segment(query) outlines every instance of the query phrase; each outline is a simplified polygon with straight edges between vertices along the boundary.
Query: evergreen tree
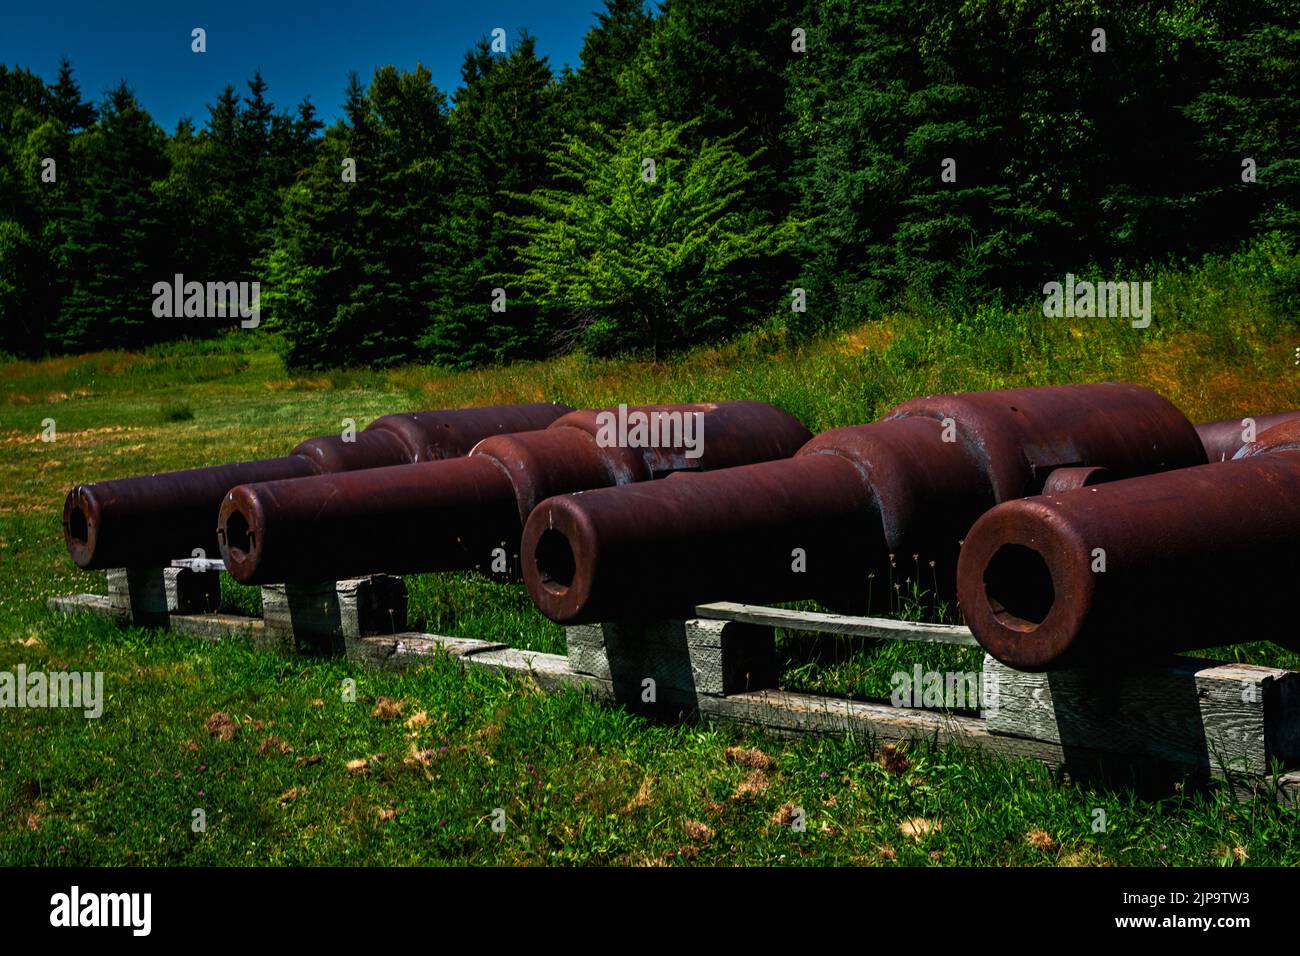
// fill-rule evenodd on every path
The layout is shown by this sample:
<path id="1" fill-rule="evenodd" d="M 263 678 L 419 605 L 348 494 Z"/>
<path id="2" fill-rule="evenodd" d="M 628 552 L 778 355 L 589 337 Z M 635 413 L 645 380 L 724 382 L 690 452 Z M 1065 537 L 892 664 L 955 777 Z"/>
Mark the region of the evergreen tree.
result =
<path id="1" fill-rule="evenodd" d="M 1199 130 L 1200 158 L 1211 174 L 1209 219 L 1216 224 L 1233 223 L 1235 228 L 1220 240 L 1234 240 L 1244 233 L 1279 229 L 1295 244 L 1300 245 L 1300 145 L 1294 132 L 1300 128 L 1300 4 L 1292 0 L 1264 0 L 1247 8 L 1233 8 L 1223 19 L 1227 21 L 1208 43 L 1217 72 L 1186 109 Z M 1254 182 L 1243 181 L 1246 158 L 1254 161 Z"/>
<path id="2" fill-rule="evenodd" d="M 90 128 L 95 123 L 96 111 L 92 103 L 83 101 L 80 88 L 74 78 L 70 61 L 65 57 L 61 59 L 56 84 L 50 89 L 52 115 L 65 125 L 71 133 Z"/>
<path id="3" fill-rule="evenodd" d="M 789 175 L 790 156 L 782 133 L 789 121 L 786 70 L 801 54 L 795 52 L 793 30 L 802 24 L 804 0 L 666 0 L 649 36 L 640 44 L 636 66 L 624 74 L 626 94 L 640 125 L 664 120 L 691 125 L 700 140 L 737 135 L 736 146 L 742 153 L 758 157 L 744 203 L 747 208 L 768 210 L 783 216 L 794 198 Z"/>
<path id="4" fill-rule="evenodd" d="M 633 121 L 634 102 L 628 92 L 638 83 L 634 76 L 642 46 L 650 36 L 654 20 L 641 0 L 605 0 L 605 9 L 597 14 L 597 25 L 586 33 L 580 53 L 580 69 L 564 76 L 562 84 L 564 126 L 572 132 L 589 123 L 608 129 L 617 129 Z"/>
<path id="5" fill-rule="evenodd" d="M 556 83 L 545 58 L 537 56 L 535 38 L 523 33 L 508 54 L 494 55 L 485 39 L 468 52 L 461 70 L 465 84 L 456 94 L 451 123 L 454 192 L 448 212 L 447 234 L 452 243 L 449 278 L 422 343 L 433 360 L 453 367 L 535 354 L 545 347 L 544 318 L 513 289 L 487 278 L 517 272 L 505 220 L 524 211 L 518 196 L 548 182 L 547 149 L 560 135 L 556 120 L 555 99 Z M 505 311 L 494 311 L 498 287 L 505 290 Z"/>
<path id="6" fill-rule="evenodd" d="M 666 348 L 744 327 L 803 286 L 808 312 L 781 311 L 798 332 L 876 314 L 905 294 L 946 298 L 954 315 L 990 298 L 1035 296 L 1048 278 L 1230 248 L 1260 231 L 1279 230 L 1294 245 L 1300 233 L 1300 7 L 1295 0 L 1262 0 L 1246 9 L 1223 0 L 1115 5 L 1069 0 L 1047 5 L 997 0 L 666 0 L 651 14 L 640 0 L 606 0 L 583 44 L 580 65 L 557 80 L 526 33 L 501 56 L 484 39 L 467 52 L 452 110 L 425 71 L 377 70 L 369 87 L 350 75 L 340 122 L 325 132 L 309 98 L 288 111 L 276 108 L 262 73 L 216 97 L 200 131 L 187 118 L 165 137 L 122 85 L 97 109 L 85 101 L 67 59 L 49 85 L 28 70 L 0 66 L 0 350 L 79 349 L 209 332 L 218 326 L 151 318 L 151 284 L 179 272 L 201 281 L 262 281 L 268 321 L 285 328 L 295 364 L 428 359 L 455 367 L 539 354 L 577 342 L 587 349 Z M 638 205 L 614 190 L 610 178 L 636 149 L 669 151 L 639 158 L 676 171 Z M 660 207 L 693 210 L 730 239 L 714 254 L 644 217 Z M 733 187 L 722 207 L 690 206 L 682 182 L 702 204 L 720 182 Z M 744 173 L 736 180 L 709 166 L 724 148 Z M 562 243 L 583 247 L 590 262 L 565 264 Z M 343 159 L 356 162 L 357 182 L 341 182 Z M 781 243 L 758 243 L 761 227 L 777 229 Z"/>
<path id="7" fill-rule="evenodd" d="M 1134 4 L 1102 16 L 1085 0 L 1048 5 L 981 3 L 955 8 L 941 0 L 818 1 L 810 9 L 808 55 L 790 65 L 792 123 L 786 132 L 794 152 L 800 214 L 820 221 L 800 251 L 810 295 L 809 324 L 861 319 L 909 290 L 952 298 L 957 309 L 974 300 L 1033 294 L 1050 278 L 1088 265 L 1151 258 L 1178 247 L 1208 248 L 1216 227 L 1202 194 L 1212 172 L 1195 160 L 1198 131 L 1181 110 L 1208 80 L 1204 41 L 1215 32 L 1213 18 L 1198 4 L 1169 13 L 1156 3 Z M 1106 53 L 1098 48 L 1097 28 L 1105 29 Z"/>
<path id="8" fill-rule="evenodd" d="M 355 77 L 350 78 L 345 111 L 350 121 L 329 130 L 317 161 L 304 178 L 288 188 L 283 224 L 266 260 L 268 290 L 264 297 L 273 324 L 284 329 L 289 344 L 287 359 L 292 365 L 385 364 L 416 359 L 418 342 L 430 319 L 434 301 L 446 284 L 442 274 L 449 249 L 442 231 L 447 184 L 446 161 L 449 139 L 446 99 L 423 66 L 403 74 L 391 66 L 377 70 L 369 91 L 360 95 Z M 356 182 L 343 182 L 344 159 L 356 162 Z"/>
<path id="9" fill-rule="evenodd" d="M 45 331 L 58 309 L 58 272 L 52 246 L 59 229 L 69 173 L 67 126 L 50 115 L 51 98 L 41 78 L 23 69 L 9 70 L 0 64 L 0 352 L 30 354 L 44 350 Z M 62 176 L 55 184 L 42 181 L 46 157 L 55 159 Z"/>
<path id="10" fill-rule="evenodd" d="M 173 262 L 162 223 L 161 207 L 152 185 L 168 173 L 164 136 L 123 81 L 108 94 L 95 127 L 73 142 L 73 159 L 79 175 L 74 193 L 77 215 L 58 254 L 67 264 L 71 282 L 52 338 L 63 348 L 127 347 L 187 334 L 186 319 L 158 320 L 152 315 L 153 283 L 171 278 Z"/>

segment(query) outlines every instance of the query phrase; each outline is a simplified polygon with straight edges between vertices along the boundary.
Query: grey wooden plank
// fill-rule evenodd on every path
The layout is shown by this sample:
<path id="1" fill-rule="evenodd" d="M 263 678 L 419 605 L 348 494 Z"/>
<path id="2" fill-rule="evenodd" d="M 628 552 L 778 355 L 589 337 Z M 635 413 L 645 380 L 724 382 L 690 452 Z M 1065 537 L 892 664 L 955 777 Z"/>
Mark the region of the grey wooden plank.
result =
<path id="1" fill-rule="evenodd" d="M 1239 798 L 1248 799 L 1273 793 L 1277 802 L 1300 806 L 1300 770 L 1291 770 L 1278 775 L 1232 773 L 1227 777 L 1211 768 L 1192 766 L 1146 754 L 1123 753 L 1110 746 L 1076 747 L 1048 741 L 991 733 L 984 719 L 931 710 L 900 708 L 881 702 L 859 701 L 775 690 L 764 690 L 718 698 L 702 697 L 699 702 L 700 713 L 715 719 L 749 725 L 786 737 L 850 734 L 896 744 L 925 738 L 941 744 L 995 754 L 1005 759 L 1032 759 L 1055 770 L 1104 771 L 1121 783 L 1163 786 L 1189 772 L 1194 779 L 1213 779 L 1230 786 Z"/>
<path id="2" fill-rule="evenodd" d="M 987 713 L 990 732 L 1043 740 L 1070 748 L 1103 749 L 1150 756 L 1217 772 L 1267 773 L 1274 758 L 1291 762 L 1300 757 L 1295 728 L 1300 719 L 1300 672 L 1179 657 L 1125 669 L 1087 669 L 1034 673 L 1018 672 L 986 656 L 984 674 L 995 695 Z"/>
<path id="3" fill-rule="evenodd" d="M 392 669 L 400 669 L 414 665 L 439 653 L 445 653 L 455 657 L 467 657 L 476 653 L 507 648 L 505 644 L 462 638 L 405 632 L 397 635 L 374 635 L 351 638 L 346 641 L 346 654 L 348 658 Z"/>
<path id="4" fill-rule="evenodd" d="M 794 630 L 882 639 L 889 639 L 973 646 L 978 646 L 978 642 L 966 626 L 913 623 L 881 618 L 848 616 L 821 612 L 805 612 L 728 602 L 716 602 L 695 607 L 697 617 L 734 621 Z"/>
<path id="5" fill-rule="evenodd" d="M 171 567 L 182 568 L 197 572 L 221 572 L 225 570 L 224 562 L 218 558 L 184 558 L 171 560 Z"/>
<path id="6" fill-rule="evenodd" d="M 174 614 L 169 617 L 168 626 L 173 630 L 206 640 L 215 641 L 238 636 L 246 636 L 258 639 L 262 637 L 265 629 L 262 619 L 247 616 L 221 613 L 192 615 L 182 614 Z"/>
<path id="7" fill-rule="evenodd" d="M 586 687 L 599 690 L 603 687 L 608 695 L 610 682 L 587 675 L 574 673 L 569 667 L 567 657 L 506 647 L 502 649 L 482 652 L 462 658 L 464 666 L 500 672 L 531 676 L 543 689 L 552 690 L 567 686 Z"/>
<path id="8" fill-rule="evenodd" d="M 208 640 L 218 640 L 240 635 L 259 636 L 264 627 L 261 619 L 242 615 L 219 613 L 198 614 L 169 614 L 166 621 L 167 626 L 179 632 Z M 51 611 L 63 613 L 95 613 L 125 621 L 130 619 L 129 611 L 115 604 L 108 595 L 77 594 L 51 598 L 46 603 Z"/>
<path id="9" fill-rule="evenodd" d="M 873 735 L 889 741 L 936 737 L 941 741 L 958 738 L 987 737 L 983 720 L 941 711 L 895 707 L 888 703 L 767 689 L 702 700 L 699 707 L 703 714 L 757 725 L 794 734 L 808 734 L 853 732 Z"/>
<path id="10" fill-rule="evenodd" d="M 49 598 L 46 605 L 51 611 L 65 614 L 94 613 L 119 618 L 127 618 L 127 612 L 115 606 L 107 595 L 102 595 L 81 593 Z"/>

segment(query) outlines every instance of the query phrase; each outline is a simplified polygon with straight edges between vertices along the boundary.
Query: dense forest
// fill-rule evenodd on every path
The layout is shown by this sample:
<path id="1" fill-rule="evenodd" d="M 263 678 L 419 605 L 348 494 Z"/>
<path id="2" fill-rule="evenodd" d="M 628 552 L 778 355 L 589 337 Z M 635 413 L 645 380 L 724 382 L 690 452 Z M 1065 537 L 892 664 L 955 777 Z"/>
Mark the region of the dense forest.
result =
<path id="1" fill-rule="evenodd" d="M 498 51 L 484 38 L 466 53 L 457 90 L 438 90 L 424 67 L 347 77 L 341 120 L 325 129 L 311 102 L 278 107 L 260 74 L 218 92 L 201 125 L 183 119 L 169 135 L 154 122 L 124 80 L 96 104 L 85 100 L 68 62 L 50 83 L 19 66 L 0 66 L 0 352 L 17 355 L 137 346 L 229 330 L 231 319 L 156 318 L 153 286 L 180 273 L 191 280 L 260 282 L 262 328 L 280 332 L 291 364 L 304 367 L 422 361 L 458 367 L 575 350 L 656 354 L 774 320 L 797 336 L 871 317 L 909 297 L 937 299 L 960 309 L 991 300 L 1025 300 L 1068 271 L 1103 270 L 1130 279 L 1147 264 L 1230 250 L 1265 231 L 1300 240 L 1300 0 L 1111 3 L 1074 0 L 668 0 L 650 12 L 640 0 L 607 0 L 573 70 L 554 71 L 525 32 Z"/>

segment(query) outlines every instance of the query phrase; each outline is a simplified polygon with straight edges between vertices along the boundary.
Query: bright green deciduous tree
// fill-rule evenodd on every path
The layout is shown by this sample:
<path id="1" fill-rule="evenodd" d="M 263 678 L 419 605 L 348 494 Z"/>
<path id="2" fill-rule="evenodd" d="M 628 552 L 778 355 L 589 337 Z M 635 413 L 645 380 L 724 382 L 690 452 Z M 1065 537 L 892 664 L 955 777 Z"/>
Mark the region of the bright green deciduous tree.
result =
<path id="1" fill-rule="evenodd" d="M 696 125 L 665 123 L 615 134 L 598 129 L 564 139 L 550 155 L 558 186 L 536 190 L 526 198 L 533 211 L 513 222 L 523 241 L 517 252 L 526 269 L 515 279 L 543 306 L 564 315 L 564 324 L 556 330 L 557 346 L 572 341 L 595 353 L 647 347 L 652 353 L 729 333 L 775 307 L 780 293 L 771 280 L 787 271 L 785 259 L 801 223 L 791 220 L 774 222 L 766 212 L 740 212 L 741 199 L 755 174 L 750 158 L 736 151 L 731 137 L 704 142 L 697 150 L 687 146 Z"/>

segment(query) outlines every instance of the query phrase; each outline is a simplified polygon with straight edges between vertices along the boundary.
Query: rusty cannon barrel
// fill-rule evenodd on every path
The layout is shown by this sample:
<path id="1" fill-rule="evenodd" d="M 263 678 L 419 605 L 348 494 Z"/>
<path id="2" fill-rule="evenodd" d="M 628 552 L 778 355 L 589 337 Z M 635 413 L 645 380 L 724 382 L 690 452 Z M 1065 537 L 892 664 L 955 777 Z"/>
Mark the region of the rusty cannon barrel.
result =
<path id="1" fill-rule="evenodd" d="M 1240 448 L 1234 457 L 1239 459 L 1272 452 L 1300 450 L 1300 418 L 1286 420 L 1279 424 L 1273 426 L 1258 436 L 1256 440 Z"/>
<path id="2" fill-rule="evenodd" d="M 1205 451 L 1191 423 L 1164 398 L 1144 388 L 1120 382 L 926 397 L 902 404 L 876 423 L 832 430 L 812 439 L 793 459 L 548 499 L 530 515 L 521 544 L 524 577 L 534 602 L 549 618 L 564 623 L 689 614 L 694 605 L 712 600 L 773 601 L 814 598 L 847 611 L 883 607 L 893 585 L 908 577 L 925 590 L 953 596 L 959 543 L 975 520 L 997 502 L 1039 493 L 1054 472 L 1065 476 L 1067 485 L 1095 482 L 1102 468 L 1109 479 L 1206 464 Z"/>
<path id="3" fill-rule="evenodd" d="M 230 490 L 220 508 L 218 535 L 227 569 L 242 583 L 307 583 L 365 574 L 461 570 L 510 571 L 517 569 L 518 542 L 525 520 L 538 502 L 555 495 L 644 482 L 682 472 L 708 471 L 791 456 L 811 435 L 793 415 L 771 405 L 748 400 L 709 404 L 664 405 L 570 412 L 544 430 L 486 438 L 464 459 L 241 485 Z"/>
<path id="4" fill-rule="evenodd" d="M 1262 415 L 1249 416 L 1199 424 L 1195 426 L 1205 448 L 1208 462 L 1214 462 L 1232 459 L 1236 453 L 1257 436 L 1285 422 L 1300 420 L 1300 410 L 1290 410 Z"/>
<path id="5" fill-rule="evenodd" d="M 175 558 L 190 557 L 196 548 L 213 557 L 217 555 L 216 520 L 224 495 L 236 485 L 462 457 L 484 437 L 541 429 L 573 409 L 552 402 L 392 414 L 381 417 L 347 440 L 341 435 L 320 436 L 300 443 L 289 456 L 77 485 L 65 500 L 63 524 L 66 544 L 75 563 L 85 569 L 166 564 Z"/>
<path id="6" fill-rule="evenodd" d="M 999 504 L 975 522 L 962 549 L 958 571 L 959 598 L 968 625 L 983 647 L 998 660 L 1019 670 L 1042 671 L 1266 639 L 1297 648 L 1291 593 L 1300 572 L 1300 422 L 1288 422 L 1263 433 L 1235 460 Z"/>

